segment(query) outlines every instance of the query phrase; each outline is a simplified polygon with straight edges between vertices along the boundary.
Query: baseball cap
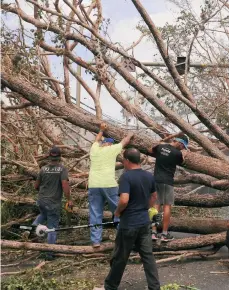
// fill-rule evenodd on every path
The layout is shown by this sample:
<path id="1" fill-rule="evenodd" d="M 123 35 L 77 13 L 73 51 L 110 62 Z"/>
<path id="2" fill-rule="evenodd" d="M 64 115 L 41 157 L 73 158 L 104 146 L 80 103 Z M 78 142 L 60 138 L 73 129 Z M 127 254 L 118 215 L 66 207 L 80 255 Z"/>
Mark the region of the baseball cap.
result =
<path id="1" fill-rule="evenodd" d="M 54 147 L 51 148 L 49 152 L 49 156 L 51 160 L 55 160 L 60 159 L 61 155 L 61 152 L 59 147 L 54 146 Z"/>
<path id="2" fill-rule="evenodd" d="M 184 145 L 185 149 L 189 149 L 188 148 L 189 139 L 188 138 L 185 134 L 183 138 L 175 138 L 176 141 Z"/>
<path id="3" fill-rule="evenodd" d="M 112 143 L 113 144 L 114 143 L 114 139 L 112 138 L 104 138 L 102 142 L 103 143 Z"/>

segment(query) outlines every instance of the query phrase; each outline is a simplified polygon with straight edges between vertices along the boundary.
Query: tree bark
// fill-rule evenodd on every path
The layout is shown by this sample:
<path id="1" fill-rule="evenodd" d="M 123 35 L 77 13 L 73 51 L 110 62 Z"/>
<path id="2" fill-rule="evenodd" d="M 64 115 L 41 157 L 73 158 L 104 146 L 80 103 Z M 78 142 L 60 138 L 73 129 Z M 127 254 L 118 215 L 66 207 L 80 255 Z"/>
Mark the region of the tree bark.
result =
<path id="1" fill-rule="evenodd" d="M 97 252 L 102 252 L 114 249 L 114 244 L 112 243 L 102 244 L 99 249 L 94 250 L 92 246 L 76 246 L 54 245 L 35 243 L 21 242 L 5 240 L 1 240 L 1 248 L 4 249 L 4 248 L 21 249 L 39 251 L 49 251 L 62 253 L 75 254 L 81 254 Z M 206 235 L 195 237 L 174 240 L 165 244 L 161 244 L 157 243 L 153 246 L 154 251 L 172 251 L 170 250 L 176 251 L 181 250 L 194 249 L 213 245 L 216 246 L 220 246 L 225 244 L 226 236 L 226 232 L 218 234 Z"/>
<path id="2" fill-rule="evenodd" d="M 229 180 L 219 180 L 211 176 L 203 174 L 189 174 L 185 175 L 180 175 L 174 178 L 174 184 L 182 184 L 193 183 L 197 184 L 202 185 L 220 190 L 225 190 L 229 188 Z"/>
<path id="3" fill-rule="evenodd" d="M 206 234 L 212 234 L 217 233 L 224 232 L 227 227 L 227 222 L 226 220 L 208 219 L 204 218 L 206 219 L 193 218 L 189 217 L 190 218 L 171 218 L 171 222 L 169 227 L 170 231 L 174 231 L 187 233 Z"/>
<path id="4" fill-rule="evenodd" d="M 226 191 L 222 194 L 213 194 L 215 195 L 207 194 L 199 194 L 201 195 L 195 194 L 187 195 L 179 194 L 181 193 L 175 195 L 175 205 L 189 206 L 200 207 L 210 208 L 213 207 L 220 207 L 229 206 L 229 191 Z"/>
<path id="5" fill-rule="evenodd" d="M 47 111 L 57 116 L 66 116 L 64 119 L 75 125 L 97 133 L 99 130 L 100 121 L 95 118 L 96 117 L 79 108 L 76 109 L 68 104 L 63 105 L 57 98 L 54 98 L 49 94 L 41 90 L 19 76 L 6 71 L 3 65 L 1 75 L 3 84 L 13 91 L 17 92 L 23 95 L 23 97 Z M 229 179 L 229 164 L 215 158 L 205 156 L 195 153 L 189 152 L 186 157 L 186 167 L 190 169 L 210 175 L 217 178 Z M 141 152 L 146 153 L 148 149 L 157 144 L 145 134 L 135 134 L 133 139 L 131 140 L 131 144 L 138 148 Z M 109 124 L 108 129 L 108 133 L 105 135 L 112 137 L 118 141 L 119 141 L 127 134 L 127 130 Z"/>
<path id="6" fill-rule="evenodd" d="M 6 224 L 1 225 L 0 229 L 2 230 L 5 229 L 10 228 L 12 225 L 25 222 L 25 221 L 30 220 L 33 218 L 35 218 L 35 215 L 33 214 L 29 214 L 19 219 L 9 222 Z"/>
<path id="7" fill-rule="evenodd" d="M 164 250 L 162 251 L 171 250 L 183 250 L 194 249 L 213 245 L 216 246 L 221 246 L 225 245 L 226 235 L 226 231 L 222 233 L 215 234 L 196 236 L 198 237 L 192 237 L 180 239 L 176 239 L 166 244 L 164 243 L 158 244 L 160 243 L 156 243 L 153 247 L 155 251 Z"/>
<path id="8" fill-rule="evenodd" d="M 219 194 L 196 194 L 186 195 L 179 190 L 175 189 L 175 205 L 180 206 L 190 206 L 197 207 L 212 208 L 229 206 L 229 191 L 225 191 Z M 87 182 L 79 183 L 79 179 L 70 179 L 70 184 L 76 184 L 78 183 L 80 188 L 84 189 Z M 76 197 L 76 199 L 78 198 L 80 199 L 87 198 L 87 192 Z"/>
<path id="9" fill-rule="evenodd" d="M 91 253 L 98 252 L 103 252 L 108 250 L 112 250 L 115 244 L 111 243 L 103 244 L 100 248 L 95 250 L 92 246 L 74 246 L 58 245 L 56 244 L 52 245 L 44 243 L 37 243 L 21 242 L 5 240 L 1 240 L 1 247 L 4 248 L 21 249 L 39 251 L 50 251 L 58 253 L 79 254 Z"/>

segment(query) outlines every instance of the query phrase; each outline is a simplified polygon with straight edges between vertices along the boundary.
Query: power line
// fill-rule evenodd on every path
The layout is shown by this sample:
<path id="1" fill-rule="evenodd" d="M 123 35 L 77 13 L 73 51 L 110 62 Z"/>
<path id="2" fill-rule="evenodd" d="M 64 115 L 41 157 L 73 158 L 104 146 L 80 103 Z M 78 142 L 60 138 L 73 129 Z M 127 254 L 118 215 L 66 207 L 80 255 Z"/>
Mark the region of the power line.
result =
<path id="1" fill-rule="evenodd" d="M 131 127 L 137 127 L 134 125 L 127 125 L 123 123 L 119 120 L 112 117 L 111 116 L 104 113 L 102 113 L 103 116 L 113 121 L 114 122 L 118 123 L 123 126 L 128 127 L 126 126 Z M 82 102 L 79 103 L 94 111 L 96 111 L 95 108 L 91 107 L 88 105 Z"/>

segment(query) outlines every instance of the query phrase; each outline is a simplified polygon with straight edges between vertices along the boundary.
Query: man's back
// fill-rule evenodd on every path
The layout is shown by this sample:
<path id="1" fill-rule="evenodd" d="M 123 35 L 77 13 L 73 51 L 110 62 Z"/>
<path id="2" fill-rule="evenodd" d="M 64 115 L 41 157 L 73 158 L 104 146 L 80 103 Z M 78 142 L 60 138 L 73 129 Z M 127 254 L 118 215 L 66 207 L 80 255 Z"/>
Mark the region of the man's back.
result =
<path id="1" fill-rule="evenodd" d="M 88 187 L 91 188 L 99 188 L 116 187 L 117 183 L 115 179 L 115 168 L 116 158 L 119 153 L 121 153 L 122 148 L 122 144 L 120 143 L 115 145 L 107 146 L 103 146 L 105 147 L 99 146 L 99 142 L 95 142 L 91 147 L 90 156 L 91 163 L 89 177 L 89 183 Z"/>
<path id="2" fill-rule="evenodd" d="M 120 219 L 120 228 L 134 228 L 142 226 L 150 223 L 148 212 L 149 206 L 149 200 L 153 192 L 155 192 L 155 187 L 154 178 L 152 174 L 139 168 L 140 169 L 136 169 L 130 170 L 126 172 L 122 175 L 120 179 L 119 190 L 120 193 L 129 193 L 129 200 L 128 204 L 126 208 L 123 212 Z"/>
<path id="3" fill-rule="evenodd" d="M 49 164 L 41 168 L 38 178 L 40 180 L 39 193 L 38 199 L 46 203 L 52 204 L 53 206 L 58 205 L 61 201 L 63 192 L 62 185 L 62 180 L 68 180 L 68 171 L 62 164 L 58 163 L 56 164 Z"/>
<path id="4" fill-rule="evenodd" d="M 176 168 L 177 165 L 181 165 L 183 161 L 182 154 L 178 149 L 169 144 L 160 144 L 154 148 L 154 152 L 153 156 L 156 157 L 156 161 L 154 173 L 156 183 L 161 183 L 171 185 L 173 185 L 173 181 Z"/>

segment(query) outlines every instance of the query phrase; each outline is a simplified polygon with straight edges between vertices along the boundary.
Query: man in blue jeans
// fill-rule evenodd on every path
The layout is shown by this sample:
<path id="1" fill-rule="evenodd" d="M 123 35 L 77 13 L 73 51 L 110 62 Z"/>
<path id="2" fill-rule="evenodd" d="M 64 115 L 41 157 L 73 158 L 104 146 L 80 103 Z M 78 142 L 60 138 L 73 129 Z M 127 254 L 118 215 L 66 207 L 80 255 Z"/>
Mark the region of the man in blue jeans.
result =
<path id="1" fill-rule="evenodd" d="M 35 188 L 39 191 L 37 203 L 39 207 L 40 213 L 36 219 L 33 223 L 34 227 L 47 221 L 47 227 L 50 229 L 58 227 L 59 223 L 60 216 L 61 210 L 61 204 L 63 193 L 64 191 L 65 196 L 68 201 L 68 206 L 72 208 L 72 202 L 70 199 L 70 190 L 68 178 L 68 172 L 66 168 L 60 163 L 61 157 L 61 153 L 59 147 L 53 147 L 49 153 L 49 157 L 50 163 L 47 165 L 42 167 L 38 175 L 37 179 L 35 183 Z M 47 239 L 49 244 L 56 244 L 56 232 L 50 232 Z"/>
<path id="2" fill-rule="evenodd" d="M 151 228 L 148 209 L 152 207 L 156 199 L 155 183 L 152 174 L 141 169 L 140 164 L 140 153 L 138 149 L 131 148 L 124 151 L 124 166 L 127 171 L 120 177 L 119 188 L 120 199 L 115 214 L 116 217 L 120 217 L 120 222 L 118 231 L 115 242 L 115 247 L 111 262 L 111 268 L 109 273 L 105 280 L 104 288 L 99 288 L 97 289 L 113 290 L 117 290 L 121 281 L 129 256 L 134 246 L 135 246 L 141 257 L 143 264 L 149 290 L 160 290 L 160 285 L 156 263 L 152 251 Z"/>
<path id="3" fill-rule="evenodd" d="M 105 201 L 107 201 L 110 210 L 113 214 L 118 204 L 118 191 L 117 182 L 115 179 L 115 167 L 117 155 L 121 153 L 122 149 L 129 143 L 134 133 L 129 133 L 127 137 L 123 138 L 121 142 L 114 145 L 114 140 L 111 138 L 104 138 L 102 141 L 104 129 L 105 131 L 107 127 L 106 123 L 101 123 L 100 130 L 91 148 L 90 153 L 91 166 L 90 167 L 88 186 L 89 190 L 89 206 L 90 224 L 98 224 L 102 223 L 103 213 Z M 102 238 L 102 227 L 93 227 L 90 229 L 91 235 L 91 240 L 94 248 L 99 248 Z"/>

